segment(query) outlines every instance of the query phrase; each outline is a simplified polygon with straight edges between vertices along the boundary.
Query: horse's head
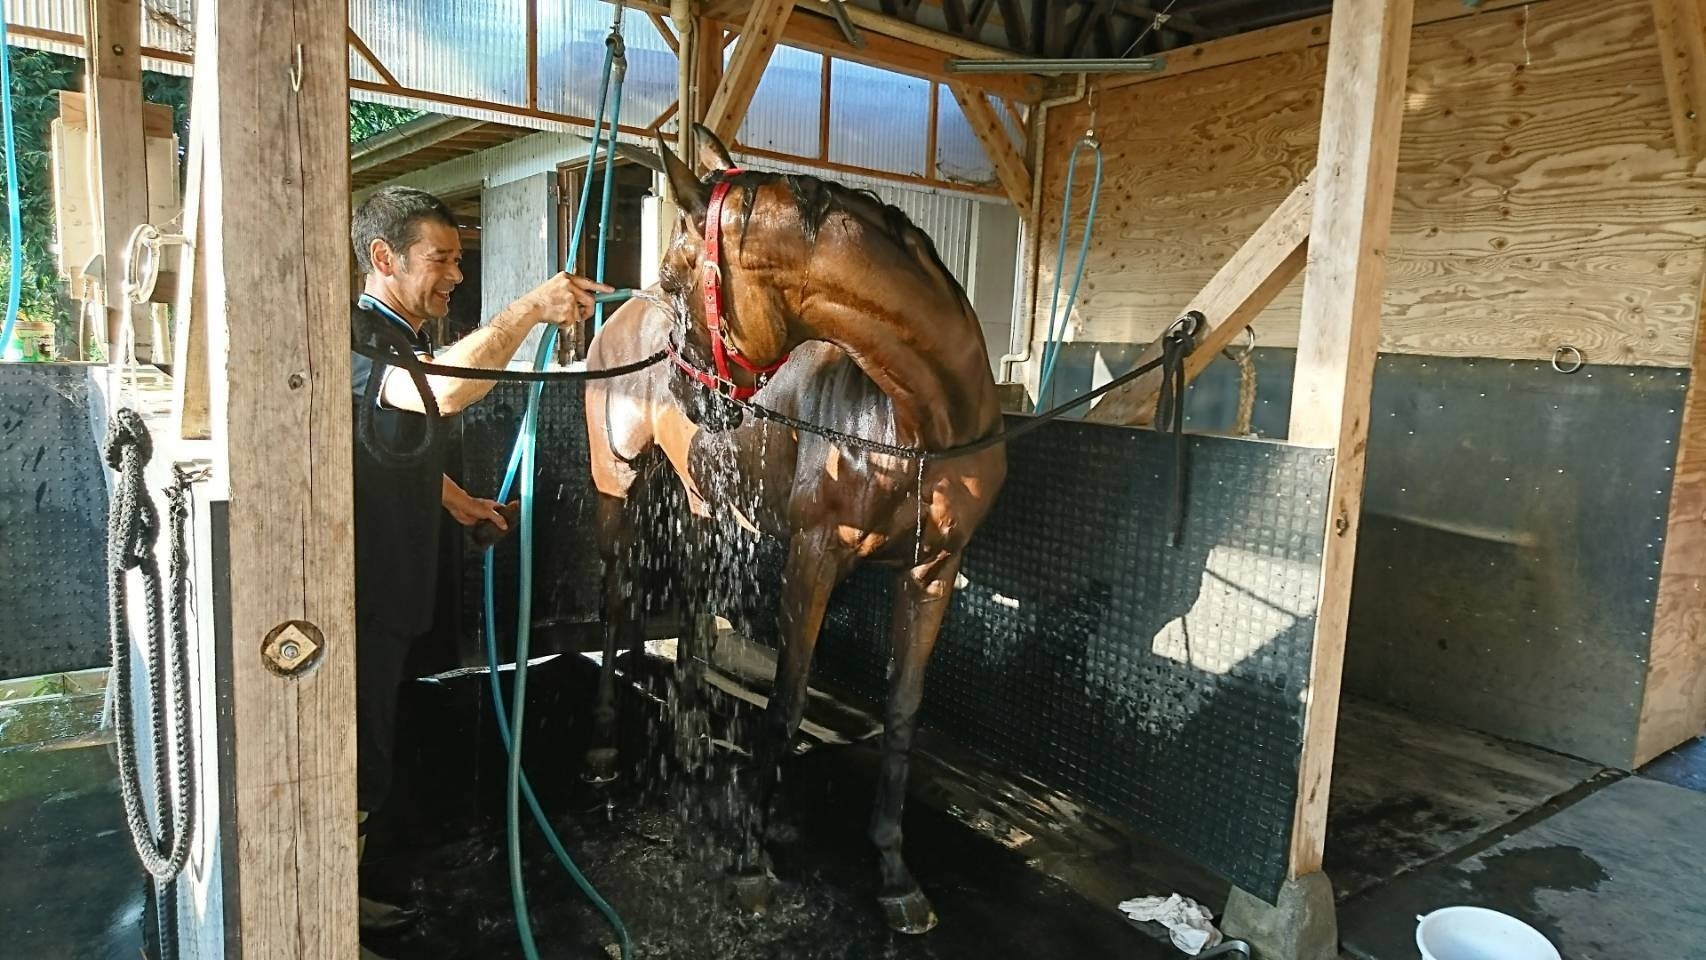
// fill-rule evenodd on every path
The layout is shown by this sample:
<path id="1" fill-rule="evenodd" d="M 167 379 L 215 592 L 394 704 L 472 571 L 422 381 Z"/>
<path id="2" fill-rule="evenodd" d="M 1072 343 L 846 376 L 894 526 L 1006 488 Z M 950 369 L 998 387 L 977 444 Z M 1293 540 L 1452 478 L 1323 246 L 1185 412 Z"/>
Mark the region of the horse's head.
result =
<path id="1" fill-rule="evenodd" d="M 738 422 L 738 408 L 703 394 L 711 392 L 743 399 L 751 395 L 786 357 L 791 337 L 789 318 L 798 308 L 786 298 L 800 290 L 811 251 L 794 221 L 800 216 L 781 175 L 739 171 L 722 142 L 710 131 L 696 124 L 700 161 L 708 173 L 702 179 L 659 138 L 659 148 L 678 211 L 676 229 L 660 266 L 659 281 L 663 292 L 675 305 L 677 317 L 676 349 L 693 378 L 677 378 L 671 388 L 692 415 L 734 411 Z"/>

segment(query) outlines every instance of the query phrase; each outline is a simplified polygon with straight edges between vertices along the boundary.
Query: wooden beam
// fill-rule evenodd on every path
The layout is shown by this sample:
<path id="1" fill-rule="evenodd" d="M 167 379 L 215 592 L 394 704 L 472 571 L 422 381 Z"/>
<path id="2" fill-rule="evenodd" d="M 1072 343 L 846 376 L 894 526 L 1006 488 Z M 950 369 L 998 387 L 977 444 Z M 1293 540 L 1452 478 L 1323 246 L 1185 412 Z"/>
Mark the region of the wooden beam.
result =
<path id="1" fill-rule="evenodd" d="M 142 105 L 143 117 L 143 132 L 145 138 L 169 139 L 176 135 L 171 106 L 144 101 Z M 59 117 L 68 126 L 85 130 L 89 129 L 87 98 L 82 92 L 61 89 L 58 93 L 59 103 Z"/>
<path id="2" fill-rule="evenodd" d="M 958 74 L 948 72 L 946 64 L 955 54 L 872 32 L 866 32 L 862 48 L 849 44 L 833 20 L 807 10 L 809 3 L 799 2 L 786 28 L 783 41 L 791 46 L 917 77 L 945 82 L 952 81 L 984 89 L 1001 96 L 1029 102 L 1038 98 L 1044 88 L 1040 77 L 1029 74 Z M 850 5 L 848 11 L 861 9 Z"/>
<path id="3" fill-rule="evenodd" d="M 1014 51 L 992 46 L 942 32 L 892 16 L 870 10 L 853 3 L 844 3 L 844 8 L 853 24 L 862 30 L 909 43 L 927 50 L 934 50 L 956 58 L 981 59 L 1014 59 L 1024 56 Z M 834 16 L 826 0 L 799 0 L 798 5 L 801 10 L 830 21 L 834 26 Z"/>
<path id="4" fill-rule="evenodd" d="M 679 111 L 681 101 L 677 100 L 671 102 L 647 127 L 649 130 L 656 131 L 660 130 L 665 123 Z"/>
<path id="5" fill-rule="evenodd" d="M 149 220 L 140 60 L 142 9 L 139 0 L 87 0 L 86 13 L 89 34 L 85 53 L 91 145 L 95 163 L 95 190 L 105 268 L 103 284 L 106 315 L 105 348 L 109 364 L 121 362 L 125 309 L 124 265 L 128 240 L 133 229 Z M 139 318 L 133 327 L 137 360 L 147 362 L 152 358 L 151 324 Z"/>
<path id="6" fill-rule="evenodd" d="M 1001 10 L 1002 24 L 1007 36 L 1010 47 L 1025 54 L 1035 53 L 1025 13 L 1018 0 L 998 0 Z"/>
<path id="7" fill-rule="evenodd" d="M 1005 195 L 1026 222 L 1031 221 L 1033 212 L 1031 201 L 1031 170 L 994 108 L 981 92 L 952 80 L 948 85 L 972 129 L 983 146 Z"/>
<path id="8" fill-rule="evenodd" d="M 818 160 L 829 160 L 831 125 L 833 60 L 827 55 L 821 56 L 819 136 Z"/>
<path id="9" fill-rule="evenodd" d="M 937 173 L 938 133 L 939 123 L 940 83 L 932 81 L 928 93 L 929 97 L 927 123 L 926 162 L 925 170 L 927 179 L 935 180 Z"/>
<path id="10" fill-rule="evenodd" d="M 695 83 L 691 101 L 695 110 L 694 121 L 704 122 L 713 97 L 719 88 L 725 65 L 724 55 L 726 34 L 720 23 L 701 16 L 698 20 L 695 35 L 697 42 L 693 51 L 692 64 L 695 71 Z M 693 156 L 691 148 L 685 156 Z"/>
<path id="11" fill-rule="evenodd" d="M 1314 188 L 1314 202 L 1288 438 L 1290 443 L 1331 448 L 1335 454 L 1307 698 L 1297 800 L 1290 843 L 1290 875 L 1295 878 L 1321 870 L 1344 651 L 1363 487 L 1371 386 L 1376 359 L 1413 13 L 1412 0 L 1336 0 L 1332 11 Z"/>
<path id="12" fill-rule="evenodd" d="M 783 29 L 793 9 L 794 0 L 755 0 L 745 18 L 738 43 L 728 63 L 727 69 L 706 112 L 705 126 L 726 142 L 732 140 L 739 127 L 777 43 L 782 39 Z"/>
<path id="13" fill-rule="evenodd" d="M 387 85 L 402 86 L 397 78 L 377 57 L 353 28 L 347 28 L 347 42 L 364 61 L 368 63 Z M 532 31 L 535 23 L 529 22 L 529 64 L 530 90 L 536 92 L 537 85 L 536 72 L 536 38 Z M 537 106 L 530 94 L 529 106 Z"/>
<path id="14" fill-rule="evenodd" d="M 1700 0 L 1651 0 L 1656 38 L 1660 50 L 1677 152 L 1684 157 L 1699 159 L 1706 154 L 1706 15 Z"/>
<path id="15" fill-rule="evenodd" d="M 226 824 L 227 932 L 248 960 L 345 960 L 358 954 L 355 831 L 354 657 L 349 319 L 348 101 L 345 0 L 221 0 L 196 7 L 195 83 L 212 85 L 194 122 L 207 124 L 202 269 L 206 273 L 216 469 L 229 491 L 229 648 L 218 652 L 230 695 L 221 705 L 221 780 L 233 797 L 232 822 Z M 322 636 L 318 661 L 304 672 L 280 676 L 263 665 L 265 638 L 291 622 Z"/>
<path id="16" fill-rule="evenodd" d="M 1209 326 L 1186 361 L 1185 374 L 1188 382 L 1196 377 L 1245 331 L 1266 306 L 1302 271 L 1306 259 L 1310 225 L 1314 207 L 1313 174 L 1301 182 L 1223 266 L 1182 312 L 1200 311 Z M 1106 395 L 1085 417 L 1094 422 L 1131 425 L 1148 424 L 1153 418 L 1161 384 L 1161 373 L 1157 369 Z M 1159 337 L 1142 352 L 1133 367 L 1149 362 L 1162 352 Z"/>
<path id="17" fill-rule="evenodd" d="M 1103 89 L 1111 89 L 1322 45 L 1328 41 L 1330 15 L 1323 15 L 1168 51 L 1164 54 L 1165 68 L 1154 72 L 1104 77 L 1100 82 Z M 1460 0 L 1413 0 L 1415 14 L 1413 24 L 1417 26 L 1488 13 L 1492 11 L 1547 0 L 1482 0 L 1473 7 Z"/>

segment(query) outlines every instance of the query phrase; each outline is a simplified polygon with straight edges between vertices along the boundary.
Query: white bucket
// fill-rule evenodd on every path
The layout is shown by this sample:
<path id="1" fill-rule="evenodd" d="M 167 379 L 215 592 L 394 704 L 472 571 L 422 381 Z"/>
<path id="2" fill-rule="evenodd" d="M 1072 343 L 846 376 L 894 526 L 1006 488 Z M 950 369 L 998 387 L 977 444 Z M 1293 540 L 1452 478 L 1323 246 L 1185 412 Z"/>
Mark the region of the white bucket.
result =
<path id="1" fill-rule="evenodd" d="M 1424 960 L 1561 960 L 1558 950 L 1542 935 L 1528 924 L 1500 912 L 1478 907 L 1456 906 L 1440 909 L 1418 918 L 1416 941 Z"/>

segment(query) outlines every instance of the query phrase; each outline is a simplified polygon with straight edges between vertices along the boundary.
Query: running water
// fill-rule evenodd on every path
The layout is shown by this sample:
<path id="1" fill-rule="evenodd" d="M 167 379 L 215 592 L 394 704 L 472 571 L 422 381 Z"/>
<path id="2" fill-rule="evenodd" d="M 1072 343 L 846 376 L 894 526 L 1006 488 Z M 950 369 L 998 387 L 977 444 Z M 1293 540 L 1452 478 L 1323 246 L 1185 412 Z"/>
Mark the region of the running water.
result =
<path id="1" fill-rule="evenodd" d="M 925 503 L 925 473 L 927 461 L 922 455 L 916 457 L 917 469 L 917 484 L 915 498 L 916 503 L 915 548 L 914 565 L 921 563 L 923 539 Z"/>

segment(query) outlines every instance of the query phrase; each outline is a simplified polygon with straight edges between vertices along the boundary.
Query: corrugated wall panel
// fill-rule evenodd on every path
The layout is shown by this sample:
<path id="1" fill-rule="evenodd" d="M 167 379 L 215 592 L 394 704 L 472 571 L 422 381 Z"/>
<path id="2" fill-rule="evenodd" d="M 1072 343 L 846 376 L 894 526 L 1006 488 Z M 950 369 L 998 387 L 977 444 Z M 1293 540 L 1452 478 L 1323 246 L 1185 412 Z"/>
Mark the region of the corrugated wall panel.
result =
<path id="1" fill-rule="evenodd" d="M 926 175 L 930 82 L 838 59 L 832 62 L 829 157 L 831 161 L 914 176 Z"/>
<path id="2" fill-rule="evenodd" d="M 823 55 L 784 46 L 777 46 L 756 91 L 738 135 L 739 142 L 755 148 L 779 151 L 805 157 L 817 157 L 819 149 Z"/>
<path id="3" fill-rule="evenodd" d="M 427 91 L 524 107 L 527 102 L 526 33 L 526 0 L 442 0 L 428 5 L 412 0 L 351 0 L 350 25 L 380 60 L 406 86 Z"/>
<path id="4" fill-rule="evenodd" d="M 538 35 L 539 108 L 591 119 L 597 111 L 597 98 L 614 6 L 601 1 L 564 4 L 540 3 Z M 635 126 L 646 126 L 676 99 L 677 59 L 648 17 L 629 10 L 625 15 L 622 28 L 627 64 L 622 107 L 622 122 Z"/>

